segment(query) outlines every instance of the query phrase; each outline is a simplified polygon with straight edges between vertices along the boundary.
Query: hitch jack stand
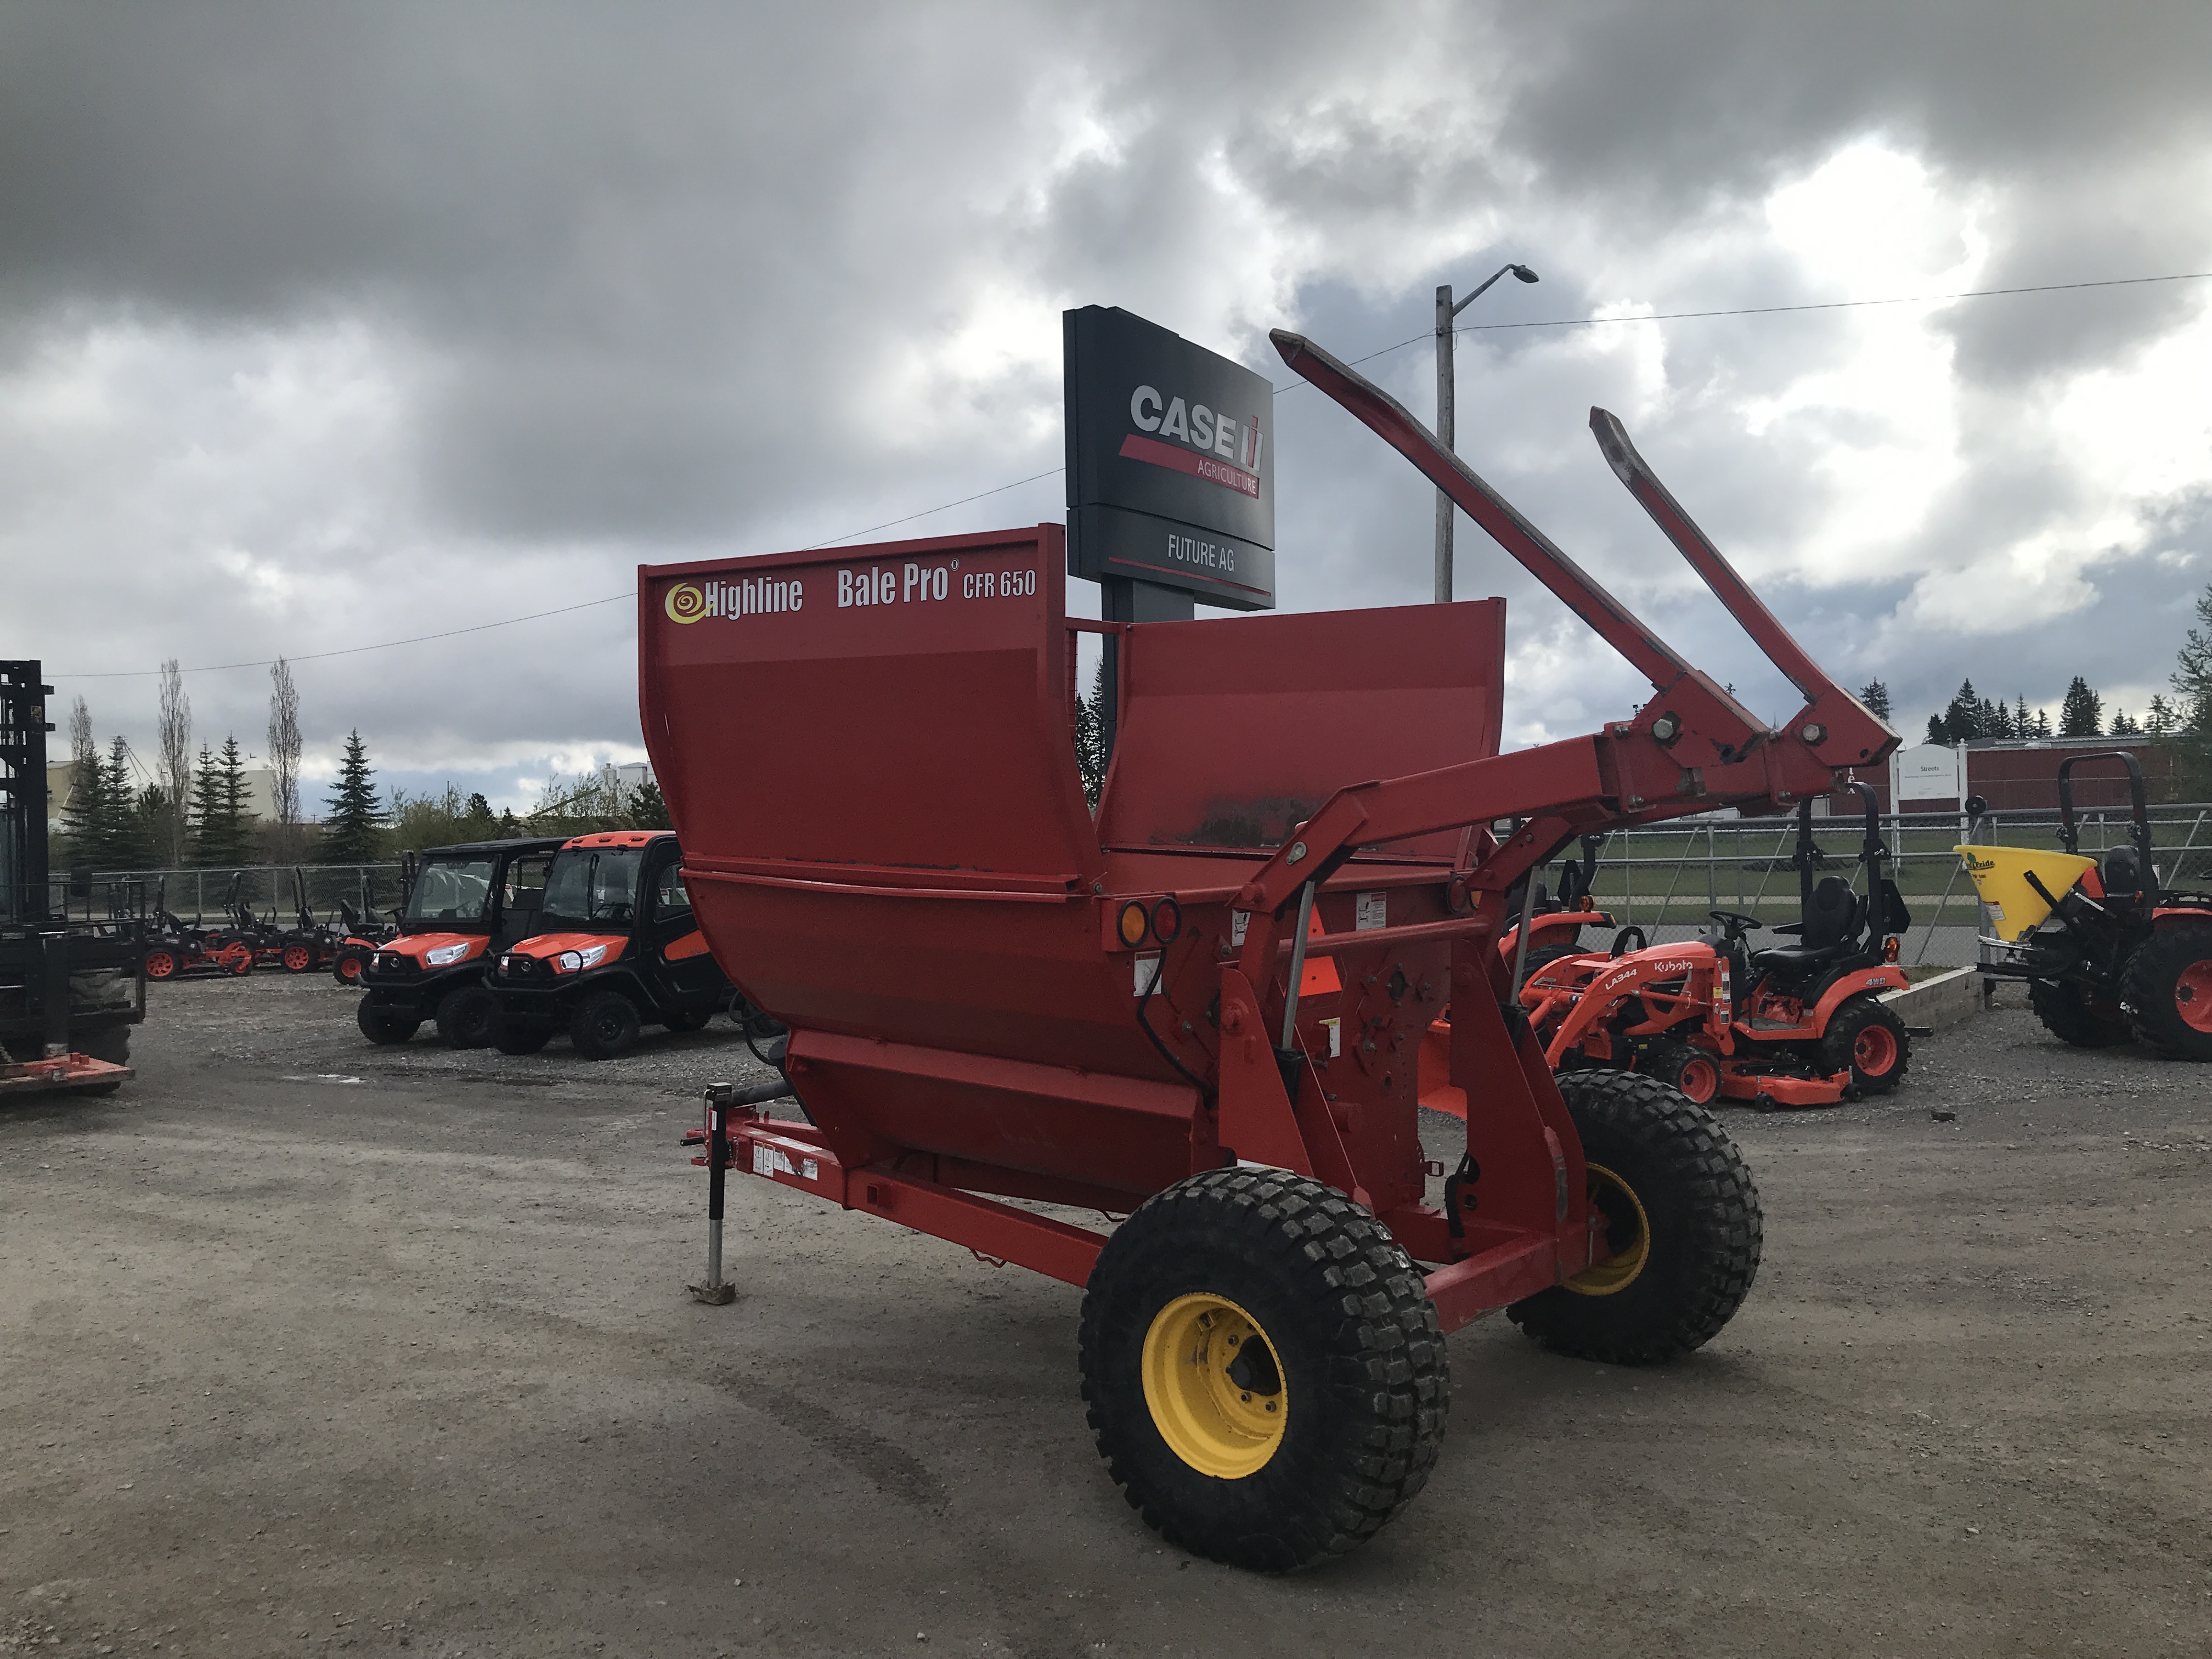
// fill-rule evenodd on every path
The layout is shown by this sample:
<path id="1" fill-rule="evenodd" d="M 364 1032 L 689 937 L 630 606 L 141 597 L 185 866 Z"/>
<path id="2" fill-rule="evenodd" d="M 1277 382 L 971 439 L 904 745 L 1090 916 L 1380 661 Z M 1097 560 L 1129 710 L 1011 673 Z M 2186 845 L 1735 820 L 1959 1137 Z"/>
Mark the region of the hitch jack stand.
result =
<path id="1" fill-rule="evenodd" d="M 686 1287 L 696 1299 L 712 1305 L 725 1305 L 735 1301 L 736 1286 L 722 1279 L 722 1240 L 726 1175 L 729 1164 L 729 1115 L 732 1109 L 753 1109 L 777 1100 L 794 1098 L 796 1091 L 787 1078 L 742 1088 L 726 1082 L 710 1085 L 705 1092 L 706 1129 L 685 1133 L 685 1145 L 696 1145 L 704 1138 L 706 1155 L 692 1161 L 705 1165 L 709 1172 L 707 1271 L 703 1281 Z M 757 1120 L 763 1115 L 750 1110 L 747 1120 Z"/>
<path id="2" fill-rule="evenodd" d="M 709 1174 L 707 1267 L 703 1281 L 687 1287 L 697 1301 L 714 1305 L 725 1305 L 735 1301 L 735 1285 L 722 1279 L 722 1236 L 728 1151 L 725 1121 L 732 1089 L 728 1085 L 711 1085 L 706 1092 L 707 1130 L 707 1165 Z"/>

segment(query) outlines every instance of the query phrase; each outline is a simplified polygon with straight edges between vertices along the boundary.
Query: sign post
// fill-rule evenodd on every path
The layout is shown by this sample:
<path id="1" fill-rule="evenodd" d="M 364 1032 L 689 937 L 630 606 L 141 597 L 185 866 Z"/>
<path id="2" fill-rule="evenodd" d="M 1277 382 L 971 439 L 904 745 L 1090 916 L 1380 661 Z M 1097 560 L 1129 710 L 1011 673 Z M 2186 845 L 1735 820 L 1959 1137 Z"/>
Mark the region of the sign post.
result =
<path id="1" fill-rule="evenodd" d="M 1273 385 L 1266 377 L 1120 308 L 1092 306 L 1063 313 L 1069 574 L 1100 582 L 1104 619 L 1131 623 L 1192 619 L 1196 604 L 1245 611 L 1270 610 L 1275 605 Z M 1105 736 L 1110 750 L 1118 665 L 1117 641 L 1106 640 Z"/>

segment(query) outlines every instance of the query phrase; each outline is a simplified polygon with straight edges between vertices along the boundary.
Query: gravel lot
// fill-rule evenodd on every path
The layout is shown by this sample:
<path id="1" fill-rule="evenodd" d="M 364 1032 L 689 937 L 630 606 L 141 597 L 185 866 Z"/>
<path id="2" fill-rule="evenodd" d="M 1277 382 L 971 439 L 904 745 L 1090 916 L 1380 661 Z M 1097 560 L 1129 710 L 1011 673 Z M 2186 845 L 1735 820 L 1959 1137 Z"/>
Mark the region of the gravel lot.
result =
<path id="1" fill-rule="evenodd" d="M 267 976 L 156 986 L 133 1083 L 112 1098 L 0 1107 L 0 1653 L 698 1655 L 922 1652 L 1000 1654 L 2002 1655 L 2203 1654 L 2212 1644 L 2212 1073 L 2120 1052 L 2063 1050 L 2014 1006 L 1920 1042 L 1905 1088 L 1881 1105 L 1728 1118 L 1762 1185 L 1767 1250 L 1751 1302 L 1720 1340 L 1682 1365 L 1639 1373 L 1547 1357 L 1496 1319 L 1453 1338 L 1454 1417 L 1438 1476 L 1380 1540 L 1340 1565 L 1289 1581 L 1252 1577 L 1164 1551 L 1123 1504 L 1089 1446 L 1073 1377 L 1075 1291 L 746 1179 L 731 1186 L 732 1307 L 696 1305 L 704 1182 L 675 1143 L 706 1081 L 757 1072 L 729 1028 L 649 1041 L 626 1061 L 369 1048 L 352 1030 L 352 999 L 325 981 Z"/>

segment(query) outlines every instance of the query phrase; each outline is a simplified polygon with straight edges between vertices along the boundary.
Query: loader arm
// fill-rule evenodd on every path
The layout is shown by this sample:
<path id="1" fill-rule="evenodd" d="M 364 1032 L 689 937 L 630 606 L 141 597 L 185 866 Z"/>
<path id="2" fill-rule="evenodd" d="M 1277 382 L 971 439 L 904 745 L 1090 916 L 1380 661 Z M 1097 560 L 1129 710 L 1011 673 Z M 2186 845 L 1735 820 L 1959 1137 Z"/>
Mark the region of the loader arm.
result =
<path id="1" fill-rule="evenodd" d="M 1833 681 L 1800 645 L 1686 512 L 1635 448 L 1618 416 L 1593 406 L 1589 422 L 1601 452 L 1617 476 L 1751 638 L 1806 700 L 1806 706 L 1790 725 L 1824 760 L 1838 766 L 1877 763 L 1900 744 L 1900 735 Z"/>
<path id="2" fill-rule="evenodd" d="M 1610 416 L 1600 441 L 1618 440 L 1607 459 L 1645 486 L 1663 527 L 1683 526 L 1682 550 L 1753 638 L 1808 697 L 1808 709 L 1786 731 L 1767 730 L 1736 701 L 1678 654 L 1379 387 L 1304 337 L 1278 330 L 1271 337 L 1285 362 L 1388 441 L 1650 680 L 1656 694 L 1632 720 L 1550 745 L 1340 789 L 1240 890 L 1238 908 L 1271 917 L 1307 883 L 1323 878 L 1359 848 L 1473 822 L 1512 816 L 1529 819 L 1470 875 L 1468 889 L 1498 894 L 1578 834 L 1735 805 L 1770 810 L 1835 788 L 1838 768 L 1879 760 L 1897 745 L 1898 735 L 1844 692 L 1814 663 L 1663 490 Z M 1247 933 L 1247 967 L 1272 959 L 1273 928 L 1263 925 Z"/>
<path id="3" fill-rule="evenodd" d="M 1673 720 L 1658 732 L 1662 743 L 1680 751 L 1684 765 L 1727 764 L 1738 760 L 1772 736 L 1759 719 L 1681 656 L 1572 560 L 1390 395 L 1302 336 L 1278 330 L 1270 337 L 1287 364 L 1352 412 L 1413 464 L 1529 572 L 1644 676 L 1660 696 L 1639 717 L 1639 724 Z"/>

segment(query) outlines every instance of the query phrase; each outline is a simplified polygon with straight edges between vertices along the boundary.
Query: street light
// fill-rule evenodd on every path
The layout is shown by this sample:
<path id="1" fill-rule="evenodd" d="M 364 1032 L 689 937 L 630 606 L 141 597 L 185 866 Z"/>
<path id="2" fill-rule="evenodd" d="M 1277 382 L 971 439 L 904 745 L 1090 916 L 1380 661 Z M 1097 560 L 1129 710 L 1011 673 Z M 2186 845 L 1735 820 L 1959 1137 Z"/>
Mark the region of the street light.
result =
<path id="1" fill-rule="evenodd" d="M 1517 263 L 1507 263 L 1455 304 L 1450 285 L 1440 285 L 1436 291 L 1437 434 L 1448 451 L 1455 447 L 1454 319 L 1459 313 L 1509 271 L 1523 283 L 1535 283 L 1540 278 L 1529 266 Z M 1449 496 L 1440 490 L 1437 496 L 1435 548 L 1435 597 L 1437 603 L 1450 603 L 1453 598 L 1453 550 L 1454 505 Z"/>

